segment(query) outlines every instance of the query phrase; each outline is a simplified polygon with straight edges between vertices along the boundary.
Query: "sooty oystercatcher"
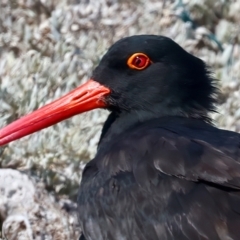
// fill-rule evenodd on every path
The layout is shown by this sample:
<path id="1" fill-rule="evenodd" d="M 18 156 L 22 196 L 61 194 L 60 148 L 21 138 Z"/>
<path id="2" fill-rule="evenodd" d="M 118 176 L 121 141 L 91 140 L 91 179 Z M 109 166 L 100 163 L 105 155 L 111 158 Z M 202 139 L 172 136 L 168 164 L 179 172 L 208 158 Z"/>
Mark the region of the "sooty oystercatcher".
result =
<path id="1" fill-rule="evenodd" d="M 78 214 L 83 233 L 80 239 L 95 240 L 240 240 L 240 134 L 218 129 L 212 125 L 209 112 L 214 111 L 217 90 L 214 79 L 203 61 L 187 52 L 168 37 L 149 35 L 141 35 L 124 38 L 115 43 L 104 56 L 94 71 L 90 80 L 67 95 L 14 122 L 0 131 L 0 145 L 4 144 L 49 126 L 74 115 L 96 108 L 106 108 L 111 112 L 104 125 L 95 158 L 87 164 L 83 172 L 78 198 Z"/>

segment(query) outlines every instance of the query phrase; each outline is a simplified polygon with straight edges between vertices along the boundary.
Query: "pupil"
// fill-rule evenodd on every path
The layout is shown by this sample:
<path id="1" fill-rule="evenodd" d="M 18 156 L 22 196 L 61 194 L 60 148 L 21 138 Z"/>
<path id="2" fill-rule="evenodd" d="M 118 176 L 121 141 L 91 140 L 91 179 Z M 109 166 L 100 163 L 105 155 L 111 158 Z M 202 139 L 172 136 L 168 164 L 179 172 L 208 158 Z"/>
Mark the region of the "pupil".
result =
<path id="1" fill-rule="evenodd" d="M 142 60 L 139 56 L 138 58 L 137 56 L 135 64 L 139 67 L 141 67 L 143 64 L 143 58 Z"/>

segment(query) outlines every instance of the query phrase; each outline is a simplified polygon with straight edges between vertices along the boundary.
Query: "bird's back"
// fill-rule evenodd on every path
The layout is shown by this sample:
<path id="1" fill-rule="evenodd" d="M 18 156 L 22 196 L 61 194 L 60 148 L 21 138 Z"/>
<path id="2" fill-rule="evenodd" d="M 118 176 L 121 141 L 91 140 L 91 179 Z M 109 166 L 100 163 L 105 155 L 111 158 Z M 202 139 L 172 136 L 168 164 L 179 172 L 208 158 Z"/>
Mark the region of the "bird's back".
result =
<path id="1" fill-rule="evenodd" d="M 240 135 L 233 132 L 218 129 L 202 121 L 198 120 L 174 117 L 167 117 L 149 121 L 134 127 L 118 136 L 107 148 L 99 151 L 96 157 L 85 168 L 78 198 L 79 208 L 79 216 L 86 239 L 110 239 L 166 240 L 175 239 L 179 240 L 206 239 L 216 240 L 231 239 L 240 239 L 240 170 L 239 157 Z"/>

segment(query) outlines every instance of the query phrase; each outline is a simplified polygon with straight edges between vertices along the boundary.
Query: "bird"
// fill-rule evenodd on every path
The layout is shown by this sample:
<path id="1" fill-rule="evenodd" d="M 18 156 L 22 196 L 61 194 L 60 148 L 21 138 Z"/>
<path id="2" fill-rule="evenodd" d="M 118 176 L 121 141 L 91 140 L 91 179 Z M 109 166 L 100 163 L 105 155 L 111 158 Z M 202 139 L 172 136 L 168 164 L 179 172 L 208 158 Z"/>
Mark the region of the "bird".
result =
<path id="1" fill-rule="evenodd" d="M 98 108 L 109 110 L 109 115 L 103 126 L 95 157 L 87 163 L 83 171 L 77 199 L 78 206 L 77 211 L 82 233 L 79 240 L 230 240 L 240 240 L 240 134 L 236 132 L 220 129 L 215 126 L 210 114 L 216 111 L 219 93 L 218 82 L 214 77 L 211 69 L 204 61 L 186 51 L 172 39 L 165 36 L 155 35 L 135 35 L 120 39 L 110 47 L 92 73 L 90 80 L 59 99 L 19 119 L 0 130 L 0 146 L 4 145 L 12 141 L 55 124 L 74 115 Z"/>

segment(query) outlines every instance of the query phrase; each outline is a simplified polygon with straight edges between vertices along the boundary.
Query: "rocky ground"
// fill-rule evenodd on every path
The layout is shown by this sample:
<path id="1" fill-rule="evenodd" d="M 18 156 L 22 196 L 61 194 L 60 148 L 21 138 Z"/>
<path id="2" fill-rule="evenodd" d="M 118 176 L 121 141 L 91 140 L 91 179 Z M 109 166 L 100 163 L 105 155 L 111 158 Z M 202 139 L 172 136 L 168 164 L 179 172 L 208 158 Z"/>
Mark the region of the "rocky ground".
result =
<path id="1" fill-rule="evenodd" d="M 213 114 L 217 126 L 240 132 L 240 13 L 240 0 L 127 0 L 0 0 L 0 127 L 62 95 L 85 81 L 91 74 L 92 70 L 109 46 L 119 38 L 135 34 L 157 34 L 166 35 L 172 38 L 189 51 L 206 61 L 212 68 L 217 78 L 221 93 L 219 97 L 219 113 Z M 81 171 L 85 163 L 94 156 L 102 124 L 107 116 L 107 112 L 98 110 L 78 116 L 55 126 L 12 143 L 5 147 L 0 149 L 0 230 L 0 237 L 14 240 L 33 239 L 49 240 L 66 239 L 76 239 L 80 231 L 75 213 L 75 204 L 77 189 L 81 176 Z"/>

